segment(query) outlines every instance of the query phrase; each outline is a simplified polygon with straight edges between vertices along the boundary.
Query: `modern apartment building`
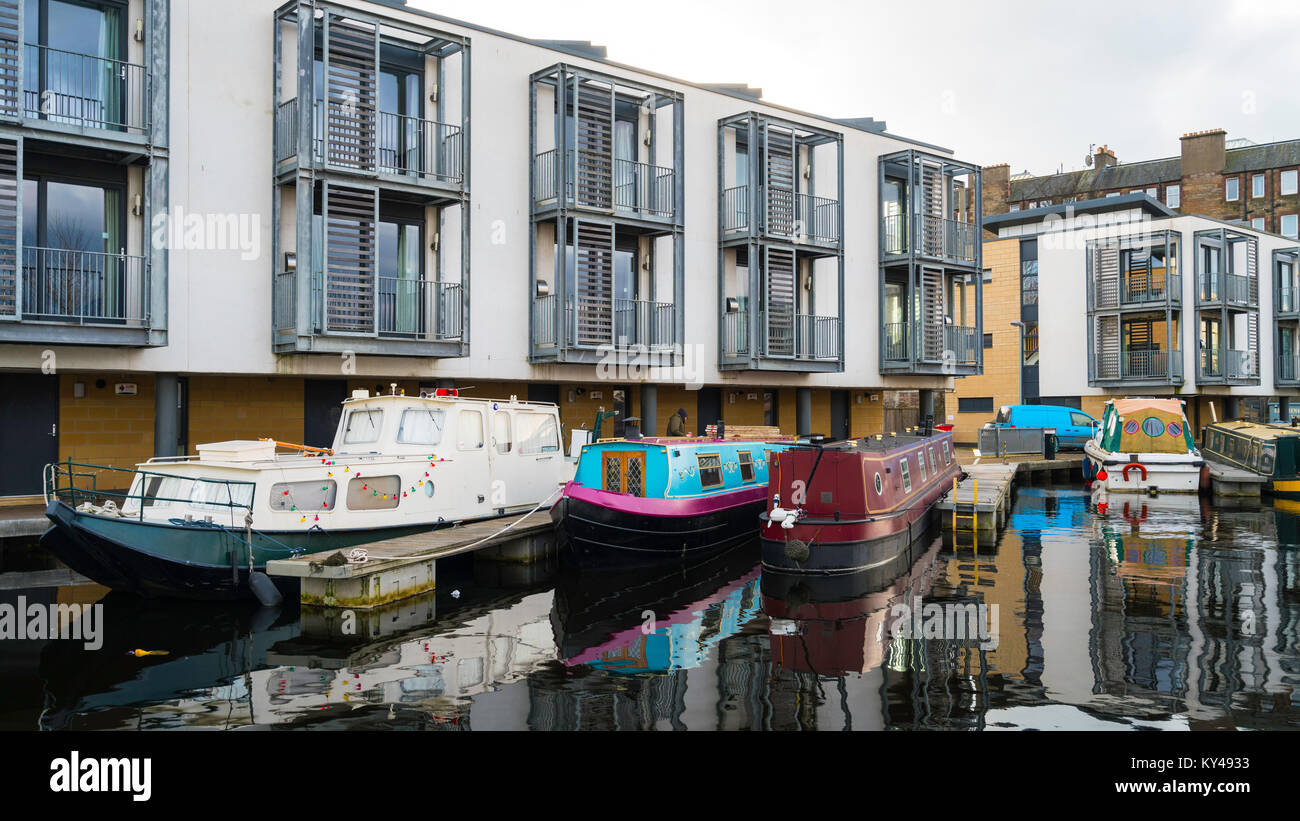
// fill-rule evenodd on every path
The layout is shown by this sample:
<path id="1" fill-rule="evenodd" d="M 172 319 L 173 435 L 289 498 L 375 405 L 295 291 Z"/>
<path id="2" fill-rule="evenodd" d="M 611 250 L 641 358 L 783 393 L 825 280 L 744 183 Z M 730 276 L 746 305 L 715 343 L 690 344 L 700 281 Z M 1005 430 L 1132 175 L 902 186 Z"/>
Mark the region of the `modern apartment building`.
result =
<path id="1" fill-rule="evenodd" d="M 957 440 L 971 442 L 1000 405 L 1023 403 L 1068 405 L 1098 416 L 1107 398 L 1140 395 L 1176 396 L 1187 400 L 1189 421 L 1198 428 L 1212 420 L 1267 413 L 1273 400 L 1285 419 L 1300 392 L 1296 290 L 1300 246 L 1292 239 L 1251 230 L 1237 223 L 1178 213 L 1143 193 L 1005 213 L 985 218 L 984 258 L 989 282 L 985 286 L 986 373 L 957 382 Z"/>
<path id="2" fill-rule="evenodd" d="M 1246 139 L 1229 140 L 1222 128 L 1183 134 L 1179 156 L 1125 163 L 1118 162 L 1114 150 L 1104 145 L 1094 150 L 1086 170 L 1050 175 L 1012 175 L 1006 164 L 984 168 L 984 214 L 990 215 L 1128 194 L 1145 194 L 1179 212 L 1244 223 L 1258 231 L 1279 234 L 1294 239 L 1300 235 L 1300 139 L 1258 144 Z"/>
<path id="3" fill-rule="evenodd" d="M 437 16 L 393 0 L 250 0 L 233 4 L 155 0 L 0 0 L 0 169 L 0 396 L 6 464 L 0 497 L 39 493 L 41 465 L 57 459 L 120 465 L 191 451 L 197 443 L 259 436 L 320 445 L 332 439 L 341 401 L 353 388 L 388 391 L 457 386 L 466 394 L 557 401 L 566 428 L 591 427 L 601 406 L 661 434 L 670 414 L 685 407 L 693 430 L 718 420 L 839 436 L 884 431 L 886 393 L 918 391 L 922 413 L 960 376 L 981 372 L 980 170 L 939 147 L 894 135 L 873 119 L 838 120 L 772 104 L 747 87 L 697 84 L 614 63 L 590 44 L 532 40 Z"/>

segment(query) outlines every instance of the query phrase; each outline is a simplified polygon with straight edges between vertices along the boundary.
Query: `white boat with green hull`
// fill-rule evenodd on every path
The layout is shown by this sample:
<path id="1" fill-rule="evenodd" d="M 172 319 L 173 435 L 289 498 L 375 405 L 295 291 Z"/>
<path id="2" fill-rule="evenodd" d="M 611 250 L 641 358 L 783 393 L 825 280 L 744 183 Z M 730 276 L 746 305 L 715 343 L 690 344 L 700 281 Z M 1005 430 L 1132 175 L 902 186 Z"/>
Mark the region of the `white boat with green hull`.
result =
<path id="1" fill-rule="evenodd" d="M 46 466 L 46 515 L 54 524 L 42 541 L 73 569 L 106 586 L 145 595 L 221 599 L 249 597 L 251 578 L 262 584 L 266 560 L 333 550 L 458 523 L 514 514 L 549 505 L 573 474 L 573 465 L 561 452 L 559 409 L 552 403 L 462 398 L 452 389 L 416 397 L 355 392 L 345 403 L 333 447 L 324 450 L 259 438 L 198 445 L 198 456 L 153 459 L 130 470 L 66 462 Z M 99 488 L 126 486 L 114 478 L 130 476 L 129 490 L 114 492 Z"/>

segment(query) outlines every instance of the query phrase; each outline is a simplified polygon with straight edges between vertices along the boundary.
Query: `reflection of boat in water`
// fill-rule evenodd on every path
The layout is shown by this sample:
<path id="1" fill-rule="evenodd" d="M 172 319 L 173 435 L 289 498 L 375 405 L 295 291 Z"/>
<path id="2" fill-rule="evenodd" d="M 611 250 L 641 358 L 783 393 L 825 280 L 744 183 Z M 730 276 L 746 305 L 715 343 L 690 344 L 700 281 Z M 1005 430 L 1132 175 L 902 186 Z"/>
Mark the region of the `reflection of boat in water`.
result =
<path id="1" fill-rule="evenodd" d="M 557 578 L 552 622 L 561 658 L 569 666 L 585 664 L 617 674 L 658 673 L 698 666 L 711 646 L 739 631 L 758 612 L 757 559 L 752 541 L 698 562 L 666 568 L 652 576 L 641 570 L 601 574 L 599 585 L 593 584 L 590 574 L 569 572 Z"/>
<path id="2" fill-rule="evenodd" d="M 199 456 L 149 460 L 134 471 L 64 462 L 46 467 L 47 516 L 67 538 L 47 542 L 47 547 L 74 570 L 113 589 L 145 595 L 215 599 L 248 598 L 267 560 L 325 551 L 423 531 L 449 523 L 489 518 L 528 510 L 555 497 L 571 469 L 560 450 L 558 408 L 553 404 L 459 398 L 453 389 L 440 389 L 436 396 L 374 396 L 359 390 L 345 403 L 332 450 L 303 448 L 290 455 L 276 451 L 284 445 L 270 440 L 242 440 L 198 445 Z M 119 488 L 131 482 L 125 494 L 104 491 L 105 481 Z"/>
<path id="3" fill-rule="evenodd" d="M 761 585 L 763 610 L 771 619 L 769 630 L 772 660 L 780 668 L 836 676 L 851 672 L 864 672 L 882 665 L 892 640 L 889 631 L 894 604 L 913 605 L 913 599 L 929 592 L 937 571 L 942 539 L 937 538 L 927 544 L 918 543 L 885 565 L 856 573 L 817 576 L 764 569 Z"/>
<path id="4" fill-rule="evenodd" d="M 1183 410 L 1184 402 L 1178 399 L 1128 398 L 1108 400 L 1096 436 L 1085 443 L 1083 468 L 1085 481 L 1099 480 L 1105 472 L 1104 483 L 1108 491 L 1143 493 L 1148 491 L 1194 493 L 1199 489 L 1203 459 L 1196 447 Z"/>
<path id="5" fill-rule="evenodd" d="M 39 721 L 42 730 L 110 726 L 114 728 L 158 726 L 216 727 L 248 723 L 246 675 L 265 664 L 267 652 L 276 642 L 293 637 L 298 630 L 295 608 L 259 609 L 254 606 L 172 602 L 164 609 L 136 597 L 112 594 L 103 600 L 104 646 L 91 652 L 78 641 L 51 641 L 41 653 L 40 676 L 46 683 L 46 708 Z M 154 714 L 150 706 L 181 700 L 189 704 Z M 135 656 L 136 650 L 165 651 L 165 655 Z"/>
<path id="6" fill-rule="evenodd" d="M 941 431 L 930 435 L 889 436 L 824 445 L 797 445 L 777 455 L 769 486 L 770 509 L 760 517 L 764 567 L 813 574 L 856 572 L 887 564 L 926 533 L 934 503 L 951 489 L 961 469 L 951 447 L 951 432 Z"/>

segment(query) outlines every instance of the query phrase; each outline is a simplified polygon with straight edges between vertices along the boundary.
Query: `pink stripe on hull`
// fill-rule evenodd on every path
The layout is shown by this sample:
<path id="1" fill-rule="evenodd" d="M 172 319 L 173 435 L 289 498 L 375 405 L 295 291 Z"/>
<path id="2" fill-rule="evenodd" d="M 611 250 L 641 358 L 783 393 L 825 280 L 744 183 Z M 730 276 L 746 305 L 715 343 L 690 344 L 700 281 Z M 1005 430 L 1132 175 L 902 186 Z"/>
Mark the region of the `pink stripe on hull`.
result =
<path id="1" fill-rule="evenodd" d="M 692 517 L 723 511 L 744 505 L 762 503 L 766 500 L 767 486 L 757 486 L 706 496 L 678 499 L 652 499 L 588 488 L 574 482 L 568 482 L 562 495 L 606 508 L 636 515 L 663 517 Z"/>

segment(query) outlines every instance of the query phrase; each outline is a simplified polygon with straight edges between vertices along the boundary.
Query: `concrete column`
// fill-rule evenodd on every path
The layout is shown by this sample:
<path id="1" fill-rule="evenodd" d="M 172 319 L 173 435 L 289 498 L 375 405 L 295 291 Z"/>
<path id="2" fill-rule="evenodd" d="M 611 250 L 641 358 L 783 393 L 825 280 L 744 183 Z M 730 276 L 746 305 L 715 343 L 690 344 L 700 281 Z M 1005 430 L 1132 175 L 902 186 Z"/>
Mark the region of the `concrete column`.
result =
<path id="1" fill-rule="evenodd" d="M 927 417 L 934 421 L 935 403 L 934 391 L 931 389 L 919 389 L 919 423 L 923 428 L 926 423 Z"/>
<path id="2" fill-rule="evenodd" d="M 657 417 L 657 384 L 644 383 L 639 386 L 640 396 L 640 412 L 641 420 L 640 429 L 645 436 L 655 436 L 660 435 Z"/>
<path id="3" fill-rule="evenodd" d="M 1286 396 L 1279 396 L 1278 400 L 1279 404 L 1279 414 L 1282 422 L 1289 425 L 1291 418 L 1290 401 L 1290 397 Z"/>
<path id="4" fill-rule="evenodd" d="M 1223 397 L 1223 412 L 1222 421 L 1231 421 L 1236 420 L 1239 416 L 1239 404 L 1238 397 L 1229 395 Z"/>
<path id="5" fill-rule="evenodd" d="M 800 436 L 805 436 L 811 434 L 811 389 L 806 387 L 799 387 L 796 391 L 796 433 Z"/>
<path id="6" fill-rule="evenodd" d="M 179 438 L 179 415 L 178 406 L 179 396 L 178 375 L 173 373 L 158 373 L 155 377 L 155 410 L 154 455 L 160 457 L 183 455 L 176 452 Z"/>

